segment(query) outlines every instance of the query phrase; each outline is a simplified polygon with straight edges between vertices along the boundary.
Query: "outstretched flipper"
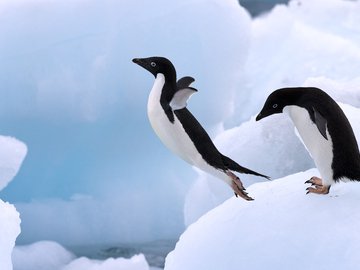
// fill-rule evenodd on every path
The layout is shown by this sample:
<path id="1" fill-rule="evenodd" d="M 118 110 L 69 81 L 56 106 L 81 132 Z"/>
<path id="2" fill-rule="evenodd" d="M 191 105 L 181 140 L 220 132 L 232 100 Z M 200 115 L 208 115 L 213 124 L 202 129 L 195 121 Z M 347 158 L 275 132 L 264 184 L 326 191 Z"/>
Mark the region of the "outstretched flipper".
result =
<path id="1" fill-rule="evenodd" d="M 177 81 L 177 89 L 174 95 L 169 104 L 170 106 L 173 110 L 179 110 L 184 108 L 187 106 L 187 102 L 188 100 L 192 95 L 193 94 L 197 92 L 197 89 L 194 88 L 189 86 L 194 80 L 192 77 L 188 76 L 182 78 Z"/>
<path id="2" fill-rule="evenodd" d="M 194 82 L 195 80 L 194 78 L 189 76 L 187 76 L 180 78 L 177 82 L 177 88 L 178 90 L 180 89 L 187 88 L 191 85 L 190 84 Z"/>

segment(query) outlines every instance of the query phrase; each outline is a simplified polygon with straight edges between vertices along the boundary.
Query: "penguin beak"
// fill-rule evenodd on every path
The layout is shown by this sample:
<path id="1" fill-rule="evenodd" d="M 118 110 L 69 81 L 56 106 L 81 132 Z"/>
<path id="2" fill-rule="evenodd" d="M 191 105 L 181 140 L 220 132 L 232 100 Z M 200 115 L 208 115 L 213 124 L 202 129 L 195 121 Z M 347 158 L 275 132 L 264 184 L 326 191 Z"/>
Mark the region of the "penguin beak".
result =
<path id="1" fill-rule="evenodd" d="M 132 59 L 132 62 L 140 65 L 140 63 L 141 63 L 143 59 L 139 58 L 136 58 Z"/>
<path id="2" fill-rule="evenodd" d="M 256 120 L 257 121 L 258 121 L 262 119 L 263 117 L 261 113 L 261 112 L 257 115 Z"/>
<path id="3" fill-rule="evenodd" d="M 136 58 L 132 59 L 132 62 L 135 63 L 144 68 L 147 69 L 147 63 L 144 58 Z"/>
<path id="4" fill-rule="evenodd" d="M 256 120 L 257 121 L 258 121 L 266 117 L 266 115 L 265 115 L 261 112 L 257 115 Z"/>

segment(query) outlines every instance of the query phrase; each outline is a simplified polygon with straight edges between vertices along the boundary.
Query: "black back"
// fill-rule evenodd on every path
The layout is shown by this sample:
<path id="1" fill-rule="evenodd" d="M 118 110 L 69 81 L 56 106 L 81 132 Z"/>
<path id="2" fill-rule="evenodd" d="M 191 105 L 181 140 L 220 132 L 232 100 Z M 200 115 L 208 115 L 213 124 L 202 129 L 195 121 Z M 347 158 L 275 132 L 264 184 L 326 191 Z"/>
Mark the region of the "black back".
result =
<path id="1" fill-rule="evenodd" d="M 196 148 L 204 160 L 210 165 L 216 168 L 224 171 L 228 170 L 233 170 L 241 173 L 250 174 L 263 177 L 270 179 L 269 177 L 244 167 L 240 165 L 231 159 L 226 156 L 222 155 L 218 150 L 205 130 L 187 108 L 184 108 L 180 110 L 175 110 L 174 113 L 182 125 L 184 129 L 194 144 Z"/>

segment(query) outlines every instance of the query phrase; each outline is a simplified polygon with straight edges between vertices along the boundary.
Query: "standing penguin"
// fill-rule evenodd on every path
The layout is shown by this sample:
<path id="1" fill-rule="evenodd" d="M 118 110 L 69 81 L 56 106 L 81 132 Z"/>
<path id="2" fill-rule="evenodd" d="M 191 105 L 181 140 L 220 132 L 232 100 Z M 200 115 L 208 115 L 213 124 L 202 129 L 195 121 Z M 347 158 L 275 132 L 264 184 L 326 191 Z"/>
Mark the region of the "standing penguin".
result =
<path id="1" fill-rule="evenodd" d="M 340 180 L 345 181 L 360 181 L 360 157 L 358 145 L 352 128 L 347 118 L 337 103 L 327 94 L 323 91 L 317 88 L 307 87 L 299 88 L 287 88 L 279 89 L 270 94 L 266 101 L 262 110 L 256 118 L 257 121 L 270 115 L 284 112 L 288 113 L 305 145 L 308 151 L 312 157 L 321 175 L 322 179 L 314 177 L 305 182 L 313 185 L 307 188 L 307 193 L 328 194 L 332 184 Z"/>
<path id="2" fill-rule="evenodd" d="M 152 57 L 148 58 L 137 58 L 132 61 L 152 73 L 155 77 L 155 81 L 149 96 L 147 109 L 150 122 L 153 129 L 163 143 L 173 152 L 190 164 L 225 181 L 233 190 L 236 196 L 240 196 L 246 200 L 253 200 L 246 192 L 241 181 L 232 171 L 254 175 L 268 178 L 268 177 L 241 166 L 231 159 L 223 155 L 218 151 L 205 130 L 186 107 L 187 101 L 191 95 L 198 91 L 189 85 L 195 80 L 191 77 L 184 77 L 176 81 L 176 71 L 173 65 L 168 59 L 161 57 Z"/>

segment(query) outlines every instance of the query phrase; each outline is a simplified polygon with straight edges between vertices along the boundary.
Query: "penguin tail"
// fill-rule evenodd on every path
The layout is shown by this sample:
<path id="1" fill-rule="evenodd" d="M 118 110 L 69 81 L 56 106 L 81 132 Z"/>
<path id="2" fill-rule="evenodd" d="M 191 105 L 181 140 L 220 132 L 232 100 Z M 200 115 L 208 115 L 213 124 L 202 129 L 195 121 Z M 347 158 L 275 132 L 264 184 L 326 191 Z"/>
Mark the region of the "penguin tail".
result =
<path id="1" fill-rule="evenodd" d="M 222 159 L 225 166 L 229 169 L 237 172 L 246 174 L 250 174 L 261 177 L 268 179 L 266 180 L 271 180 L 271 178 L 270 177 L 259 173 L 244 167 L 240 165 L 228 157 L 223 155 L 222 154 Z"/>

